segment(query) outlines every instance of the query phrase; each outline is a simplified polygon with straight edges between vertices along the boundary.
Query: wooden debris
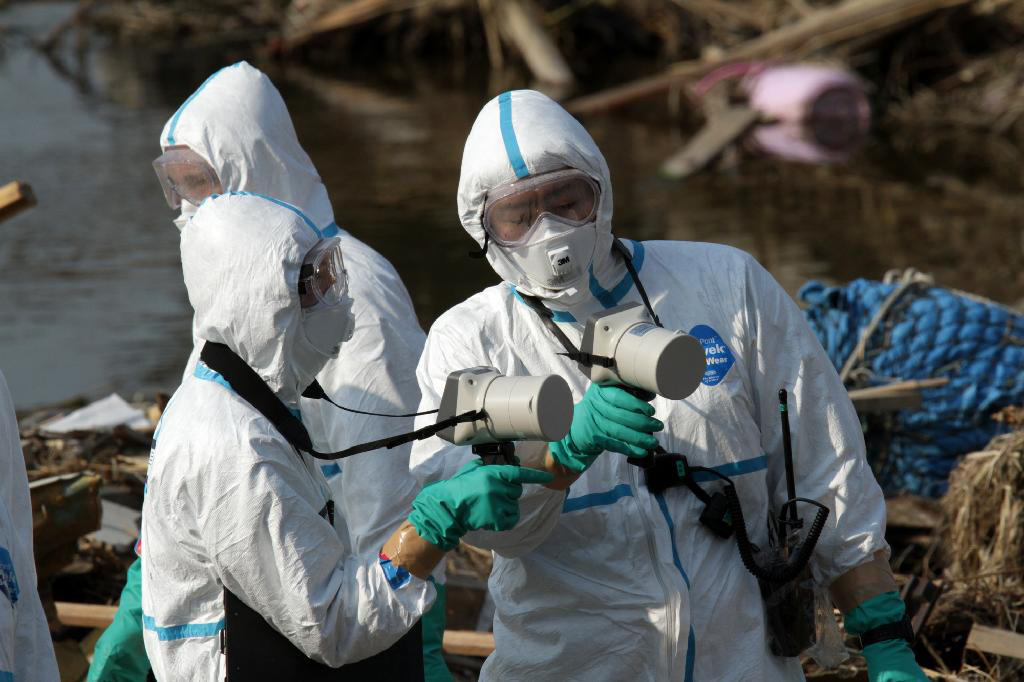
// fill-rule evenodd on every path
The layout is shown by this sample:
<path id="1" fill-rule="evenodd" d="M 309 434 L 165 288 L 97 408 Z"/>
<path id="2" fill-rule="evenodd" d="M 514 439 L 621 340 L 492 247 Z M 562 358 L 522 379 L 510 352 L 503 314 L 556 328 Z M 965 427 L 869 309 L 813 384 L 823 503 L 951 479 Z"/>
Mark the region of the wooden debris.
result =
<path id="1" fill-rule="evenodd" d="M 729 108 L 713 116 L 709 121 L 685 146 L 662 164 L 660 171 L 664 176 L 673 179 L 682 179 L 704 168 L 723 152 L 727 148 L 752 128 L 759 121 L 759 113 L 750 107 L 740 105 Z"/>
<path id="2" fill-rule="evenodd" d="M 572 71 L 551 37 L 547 33 L 542 23 L 540 10 L 532 0 L 504 0 L 497 4 L 498 25 L 507 42 L 515 47 L 537 80 L 556 86 L 570 86 L 574 81 Z"/>
<path id="3" fill-rule="evenodd" d="M 967 648 L 980 652 L 1016 658 L 1024 660 L 1024 635 L 1006 630 L 975 624 L 971 630 L 967 643 Z"/>
<path id="4" fill-rule="evenodd" d="M 949 378 L 932 378 L 934 379 L 912 380 L 895 382 L 881 386 L 850 390 L 849 395 L 859 413 L 870 412 L 893 411 L 905 409 L 914 409 L 922 406 L 922 398 L 920 390 L 942 386 L 949 382 Z"/>
<path id="5" fill-rule="evenodd" d="M 798 21 L 761 35 L 709 59 L 679 62 L 662 73 L 570 101 L 565 106 L 574 115 L 584 115 L 620 106 L 644 97 L 660 93 L 674 86 L 703 75 L 716 67 L 729 62 L 785 56 L 790 60 L 801 59 L 817 51 L 833 47 L 855 38 L 880 37 L 916 19 L 941 10 L 969 4 L 972 0 L 848 0 L 836 6 L 816 10 Z"/>
<path id="6" fill-rule="evenodd" d="M 36 205 L 37 201 L 31 187 L 25 182 L 14 181 L 0 187 L 0 222 L 10 219 L 22 211 Z"/>
<path id="7" fill-rule="evenodd" d="M 61 623 L 67 626 L 95 628 L 106 628 L 112 623 L 118 607 L 98 604 L 89 604 L 59 601 L 55 603 L 57 616 Z"/>
<path id="8" fill-rule="evenodd" d="M 101 513 L 99 490 L 102 480 L 98 475 L 78 473 L 47 478 L 30 482 L 30 490 L 33 514 L 33 542 L 39 580 L 43 580 L 70 562 L 74 557 L 80 537 L 100 528 Z"/>
<path id="9" fill-rule="evenodd" d="M 445 630 L 443 641 L 443 651 L 448 654 L 483 657 L 487 657 L 493 652 L 495 647 L 493 634 L 489 633 L 464 630 Z"/>
<path id="10" fill-rule="evenodd" d="M 363 23 L 388 14 L 403 11 L 421 5 L 430 4 L 431 0 L 353 0 L 313 20 L 307 25 L 286 38 L 283 45 L 284 50 L 292 50 L 319 36 Z"/>
<path id="11" fill-rule="evenodd" d="M 37 47 L 44 52 L 52 53 L 59 44 L 64 35 L 74 28 L 79 27 L 87 21 L 89 12 L 98 4 L 99 0 L 80 0 L 74 12 L 65 20 L 59 24 L 43 39 L 37 43 Z"/>

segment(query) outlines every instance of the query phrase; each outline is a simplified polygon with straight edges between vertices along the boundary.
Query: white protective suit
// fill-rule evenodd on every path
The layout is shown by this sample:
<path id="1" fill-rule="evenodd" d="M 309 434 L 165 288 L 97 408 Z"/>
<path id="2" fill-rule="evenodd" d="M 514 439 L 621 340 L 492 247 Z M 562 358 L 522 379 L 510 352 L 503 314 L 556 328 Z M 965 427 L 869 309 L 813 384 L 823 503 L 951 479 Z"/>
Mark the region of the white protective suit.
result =
<path id="1" fill-rule="evenodd" d="M 359 555 L 325 517 L 330 492 L 317 460 L 292 448 L 268 420 L 232 391 L 225 379 L 200 362 L 174 395 L 159 423 L 150 459 L 141 538 L 143 622 L 146 650 L 158 680 L 224 679 L 218 634 L 224 625 L 222 590 L 225 586 L 310 657 L 334 666 L 362 659 L 388 648 L 414 624 L 434 600 L 434 586 L 415 577 L 392 589 L 375 551 Z M 226 195 L 206 200 L 183 231 L 181 248 L 184 274 L 199 340 L 224 343 L 255 370 L 287 406 L 298 408 L 299 391 L 308 385 L 327 359 L 312 348 L 302 331 L 297 282 L 302 259 L 321 234 L 296 208 L 249 195 Z"/>
<path id="2" fill-rule="evenodd" d="M 765 615 L 756 579 L 742 566 L 734 540 L 720 540 L 698 522 L 702 504 L 683 486 L 652 496 L 643 485 L 641 471 L 620 454 L 604 453 L 565 493 L 533 486 L 521 497 L 521 522 L 512 532 L 467 534 L 467 542 L 496 552 L 489 585 L 496 604 L 494 627 L 497 651 L 484 664 L 482 680 L 769 680 L 802 678 L 799 662 L 771 655 L 766 639 Z M 685 454 L 692 464 L 715 468 L 735 480 L 752 541 L 765 546 L 765 516 L 786 499 L 777 390 L 789 389 L 798 494 L 825 502 L 832 510 L 811 564 L 816 579 L 824 585 L 884 549 L 884 500 L 865 459 L 860 424 L 836 373 L 792 300 L 751 256 L 727 246 L 682 242 L 626 242 L 653 305 L 665 326 L 694 334 L 706 348 L 707 371 L 699 389 L 684 401 L 654 400 L 655 416 L 666 424 L 656 438 L 668 451 Z M 479 244 L 485 238 L 481 223 L 485 191 L 517 177 L 569 166 L 587 172 L 601 187 L 597 247 L 582 292 L 547 301 L 566 336 L 579 345 L 585 319 L 593 311 L 640 298 L 618 255 L 610 254 L 612 195 L 609 173 L 601 153 L 581 125 L 553 101 L 534 91 L 517 91 L 488 102 L 479 115 L 466 142 L 458 198 L 461 223 Z M 506 374 L 559 374 L 567 379 L 578 402 L 589 383 L 536 314 L 519 299 L 511 282 L 520 282 L 519 272 L 492 242 L 488 259 L 506 282 L 485 289 L 442 315 L 430 329 L 418 370 L 424 406 L 437 404 L 450 370 L 489 364 Z M 415 444 L 410 466 L 424 482 L 448 478 L 472 453 L 434 438 Z M 516 448 L 525 464 L 544 453 L 542 442 Z M 530 294 L 553 296 L 524 280 L 518 285 Z"/>
<path id="3" fill-rule="evenodd" d="M 243 61 L 212 74 L 167 122 L 161 134 L 160 146 L 186 145 L 207 160 L 215 170 L 225 192 L 248 192 L 278 199 L 300 208 L 325 236 L 340 236 L 354 304 L 356 326 L 353 338 L 344 344 L 338 358 L 328 363 L 317 379 L 336 403 L 353 409 L 390 414 L 414 413 L 420 397 L 414 369 L 424 341 L 409 295 L 396 270 L 383 256 L 336 225 L 330 200 L 312 161 L 300 145 L 284 101 L 267 75 Z M 378 550 L 407 514 L 418 487 L 408 470 L 409 445 L 321 465 L 345 518 L 354 545 L 359 552 Z M 343 412 L 324 401 L 303 400 L 301 409 L 308 428 L 321 451 L 331 451 L 409 431 L 412 427 L 412 418 L 391 419 Z M 199 356 L 195 350 L 184 375 L 189 377 Z M 184 204 L 184 218 L 195 211 Z"/>
<path id="4" fill-rule="evenodd" d="M 33 549 L 33 528 L 31 502 L 23 452 L 12 399 L 2 373 L 0 373 L 0 682 L 53 681 L 60 679 L 46 617 L 38 594 Z"/>

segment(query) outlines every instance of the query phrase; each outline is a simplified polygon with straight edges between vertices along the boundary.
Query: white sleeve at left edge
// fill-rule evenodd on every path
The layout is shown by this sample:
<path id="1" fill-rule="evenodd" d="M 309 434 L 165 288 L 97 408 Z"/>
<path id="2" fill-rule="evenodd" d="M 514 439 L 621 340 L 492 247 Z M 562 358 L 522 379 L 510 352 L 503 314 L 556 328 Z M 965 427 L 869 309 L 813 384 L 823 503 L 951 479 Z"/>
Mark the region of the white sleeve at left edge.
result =
<path id="1" fill-rule="evenodd" d="M 0 545 L 7 553 L 12 565 L 0 567 L 0 573 L 9 571 L 14 573 L 10 576 L 0 575 L 0 580 L 11 580 L 8 590 L 13 609 L 12 617 L 13 629 L 13 662 L 0 662 L 0 672 L 13 673 L 13 680 L 40 681 L 58 680 L 59 674 L 47 621 L 38 593 L 33 550 L 33 527 L 30 495 L 23 452 L 12 400 L 2 373 L 0 373 L 0 508 L 0 515 L 5 515 L 9 522 L 0 522 L 10 527 Z M 0 607 L 4 606 L 5 597 L 0 594 Z M 4 669 L 10 663 L 12 670 Z"/>
<path id="2" fill-rule="evenodd" d="M 885 538 L 885 500 L 867 461 L 860 422 L 839 376 L 797 306 L 767 271 L 750 258 L 746 284 L 746 325 L 754 334 L 748 357 L 755 408 L 761 431 L 761 445 L 768 458 L 768 487 L 775 513 L 788 498 L 785 473 L 778 389 L 787 388 L 797 496 L 814 499 L 828 506 L 831 512 L 811 561 L 816 580 L 826 586 L 847 571 L 871 559 L 875 551 L 888 548 Z M 805 503 L 797 507 L 808 525 L 816 509 Z"/>

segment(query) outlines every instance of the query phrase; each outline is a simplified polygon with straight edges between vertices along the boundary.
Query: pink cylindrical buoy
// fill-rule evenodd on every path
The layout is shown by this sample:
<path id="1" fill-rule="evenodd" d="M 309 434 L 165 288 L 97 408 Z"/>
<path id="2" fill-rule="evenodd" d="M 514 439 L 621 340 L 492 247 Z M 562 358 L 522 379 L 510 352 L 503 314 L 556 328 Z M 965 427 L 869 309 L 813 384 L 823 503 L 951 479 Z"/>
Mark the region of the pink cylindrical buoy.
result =
<path id="1" fill-rule="evenodd" d="M 870 124 L 870 105 L 863 85 L 855 75 L 837 67 L 814 64 L 769 65 L 750 72 L 742 81 L 740 87 L 747 96 L 750 105 L 770 122 L 758 126 L 752 131 L 749 140 L 761 151 L 784 159 L 815 163 L 840 161 L 846 159 L 861 147 L 867 136 Z"/>

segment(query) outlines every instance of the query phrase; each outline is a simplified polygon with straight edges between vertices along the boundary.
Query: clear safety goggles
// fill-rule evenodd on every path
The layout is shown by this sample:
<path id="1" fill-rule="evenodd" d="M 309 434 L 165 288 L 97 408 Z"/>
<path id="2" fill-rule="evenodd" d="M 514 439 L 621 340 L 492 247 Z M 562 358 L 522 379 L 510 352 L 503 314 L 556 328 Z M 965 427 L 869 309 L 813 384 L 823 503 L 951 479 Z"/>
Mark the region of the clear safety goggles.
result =
<path id="1" fill-rule="evenodd" d="M 168 149 L 152 163 L 168 205 L 174 209 L 180 208 L 182 199 L 197 206 L 207 197 L 220 191 L 220 183 L 215 172 L 205 160 L 197 153 L 185 146 L 175 146 Z"/>
<path id="2" fill-rule="evenodd" d="M 333 306 L 341 302 L 348 291 L 348 280 L 342 256 L 340 237 L 334 237 L 320 240 L 307 254 L 300 269 L 298 286 L 301 308 L 310 309 L 320 305 Z"/>
<path id="3" fill-rule="evenodd" d="M 571 226 L 580 226 L 594 219 L 600 193 L 597 183 L 584 172 L 574 169 L 565 169 L 507 183 L 488 192 L 485 201 L 483 225 L 490 237 L 501 246 L 513 247 L 528 243 L 542 216 L 550 215 Z"/>

